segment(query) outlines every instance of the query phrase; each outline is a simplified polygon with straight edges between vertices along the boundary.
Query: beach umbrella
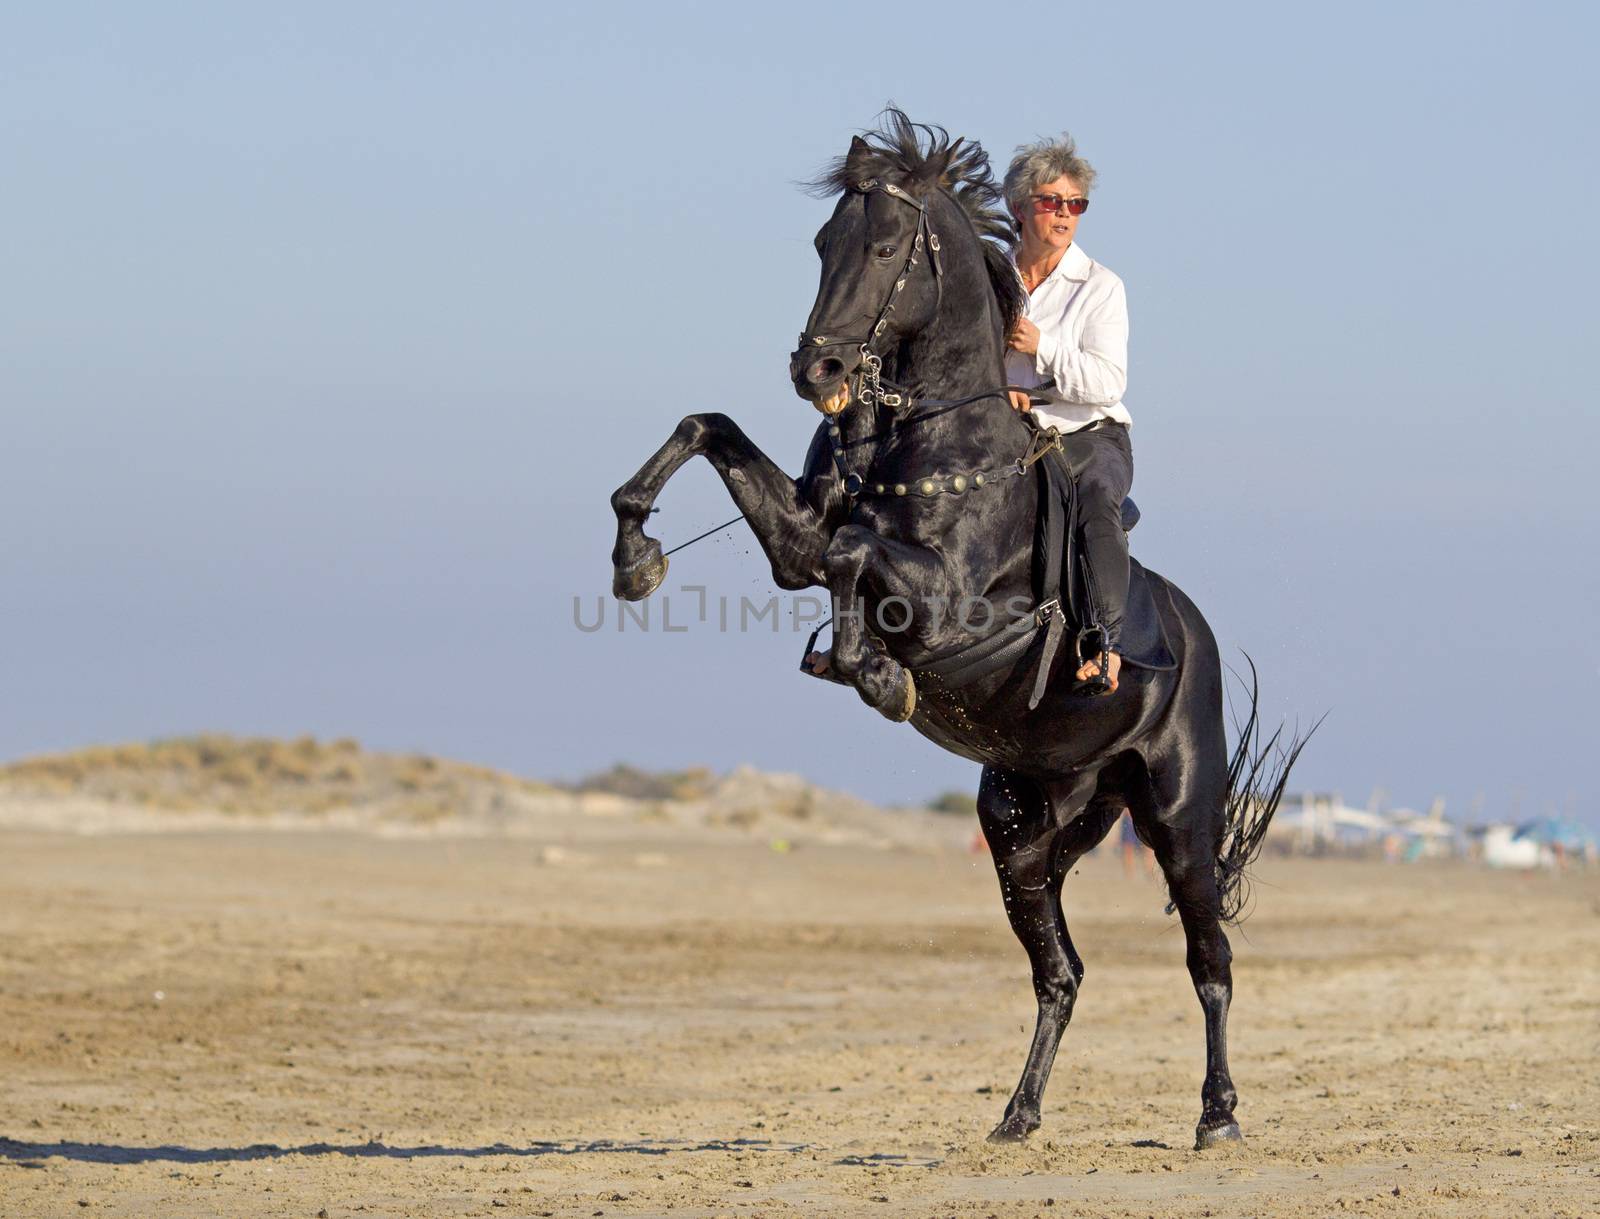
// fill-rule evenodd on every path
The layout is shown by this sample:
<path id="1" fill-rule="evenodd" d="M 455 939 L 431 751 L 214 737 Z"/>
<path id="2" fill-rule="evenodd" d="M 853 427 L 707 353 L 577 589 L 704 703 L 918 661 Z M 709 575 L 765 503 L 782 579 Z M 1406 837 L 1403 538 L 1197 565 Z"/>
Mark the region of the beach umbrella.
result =
<path id="1" fill-rule="evenodd" d="M 1525 838 L 1548 846 L 1558 846 L 1567 851 L 1578 852 L 1600 848 L 1600 840 L 1593 831 L 1569 818 L 1547 817 L 1529 822 L 1519 827 L 1516 834 L 1516 838 Z"/>

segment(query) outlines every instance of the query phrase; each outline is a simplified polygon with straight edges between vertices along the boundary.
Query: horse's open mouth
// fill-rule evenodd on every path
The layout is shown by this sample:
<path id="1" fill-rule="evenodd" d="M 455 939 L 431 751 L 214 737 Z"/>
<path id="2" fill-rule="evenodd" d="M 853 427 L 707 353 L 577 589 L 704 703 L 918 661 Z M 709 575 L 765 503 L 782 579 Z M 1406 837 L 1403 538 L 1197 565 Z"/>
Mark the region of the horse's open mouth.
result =
<path id="1" fill-rule="evenodd" d="M 849 405 L 850 399 L 849 381 L 845 380 L 838 385 L 832 392 L 825 397 L 814 400 L 814 404 L 819 411 L 828 416 L 833 416 L 839 414 Z"/>

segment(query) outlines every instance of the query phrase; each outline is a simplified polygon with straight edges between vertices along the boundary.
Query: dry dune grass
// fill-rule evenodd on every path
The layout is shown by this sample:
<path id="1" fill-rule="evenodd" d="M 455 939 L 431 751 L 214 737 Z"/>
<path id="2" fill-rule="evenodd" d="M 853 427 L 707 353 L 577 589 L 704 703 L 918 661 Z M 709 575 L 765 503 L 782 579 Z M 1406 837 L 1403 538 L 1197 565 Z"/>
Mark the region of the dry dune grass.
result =
<path id="1" fill-rule="evenodd" d="M 611 794 L 631 799 L 652 801 L 667 800 L 693 800 L 705 798 L 716 785 L 717 775 L 707 767 L 692 767 L 681 771 L 653 772 L 619 763 L 608 770 L 589 776 L 575 785 L 575 790 Z"/>
<path id="2" fill-rule="evenodd" d="M 423 754 L 368 751 L 351 739 L 234 737 L 215 733 L 138 743 L 98 746 L 0 765 L 0 826 L 82 834 L 186 831 L 331 829 L 434 836 L 548 833 L 581 818 L 602 826 L 610 837 L 627 838 L 633 827 L 666 826 L 682 833 L 745 836 L 785 846 L 803 840 L 884 846 L 892 841 L 929 848 L 951 837 L 950 821 L 922 810 L 884 810 L 843 793 L 817 788 L 797 775 L 768 775 L 743 767 L 721 776 L 702 766 L 655 773 L 620 764 L 570 784 L 547 784 L 484 767 Z"/>
<path id="3" fill-rule="evenodd" d="M 0 768 L 0 788 L 26 796 L 78 796 L 176 811 L 214 810 L 247 816 L 289 811 L 316 814 L 343 808 L 381 807 L 388 816 L 407 821 L 430 821 L 510 794 L 548 791 L 547 786 L 488 768 L 417 754 L 395 754 L 364 750 L 356 740 L 345 738 L 324 742 L 308 735 L 291 740 L 204 734 L 138 743 L 107 745 L 26 759 Z"/>

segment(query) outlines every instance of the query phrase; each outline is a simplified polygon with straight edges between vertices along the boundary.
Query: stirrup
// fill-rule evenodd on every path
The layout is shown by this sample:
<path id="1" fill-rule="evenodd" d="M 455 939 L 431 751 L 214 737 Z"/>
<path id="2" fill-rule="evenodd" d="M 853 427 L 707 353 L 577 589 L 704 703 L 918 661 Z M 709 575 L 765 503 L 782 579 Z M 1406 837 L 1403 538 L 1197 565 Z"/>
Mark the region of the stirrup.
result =
<path id="1" fill-rule="evenodd" d="M 837 671 L 830 666 L 827 671 L 820 673 L 814 671 L 803 657 L 798 669 L 805 675 L 817 679 L 845 686 L 853 686 L 853 683 L 838 675 Z M 808 649 L 806 656 L 810 654 Z"/>
<path id="2" fill-rule="evenodd" d="M 1075 694 L 1084 697 L 1100 697 L 1114 693 L 1108 675 L 1103 672 L 1078 681 L 1073 688 Z"/>
<path id="3" fill-rule="evenodd" d="M 814 652 L 822 631 L 832 623 L 831 617 L 811 632 L 802 654 L 802 658 L 798 667 L 801 672 L 807 676 L 837 684 L 849 686 L 854 684 L 841 677 L 831 666 L 826 672 L 816 673 L 807 662 L 805 658 Z"/>
<path id="4" fill-rule="evenodd" d="M 1093 658 L 1100 672 L 1087 678 L 1076 680 L 1073 686 L 1073 693 L 1085 697 L 1098 697 L 1111 694 L 1113 690 L 1108 671 L 1111 646 L 1105 630 L 1096 624 L 1079 632 L 1075 640 L 1076 669 Z M 1092 641 L 1091 649 L 1086 652 L 1085 641 Z"/>

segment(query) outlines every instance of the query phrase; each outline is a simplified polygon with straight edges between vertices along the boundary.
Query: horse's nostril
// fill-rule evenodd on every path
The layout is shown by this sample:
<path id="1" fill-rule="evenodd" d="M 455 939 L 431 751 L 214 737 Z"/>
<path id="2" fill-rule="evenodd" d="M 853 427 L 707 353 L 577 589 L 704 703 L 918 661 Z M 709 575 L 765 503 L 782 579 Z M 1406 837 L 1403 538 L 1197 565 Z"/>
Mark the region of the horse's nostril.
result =
<path id="1" fill-rule="evenodd" d="M 815 385 L 825 384 L 842 376 L 844 371 L 844 365 L 842 361 L 833 357 L 827 357 L 814 363 L 807 369 L 806 374 L 808 381 Z"/>

